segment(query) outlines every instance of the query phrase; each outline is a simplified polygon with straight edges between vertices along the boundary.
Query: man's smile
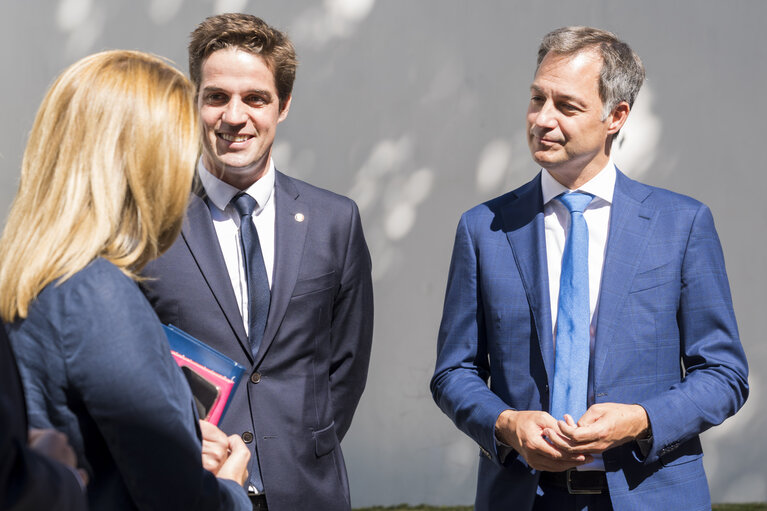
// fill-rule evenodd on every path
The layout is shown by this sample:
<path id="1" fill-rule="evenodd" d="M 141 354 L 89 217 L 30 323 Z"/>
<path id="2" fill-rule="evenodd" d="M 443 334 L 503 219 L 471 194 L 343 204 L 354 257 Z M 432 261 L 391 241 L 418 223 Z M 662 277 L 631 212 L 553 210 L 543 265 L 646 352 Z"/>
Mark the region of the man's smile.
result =
<path id="1" fill-rule="evenodd" d="M 244 134 L 242 135 L 238 135 L 223 133 L 217 133 L 217 136 L 225 141 L 233 143 L 244 142 L 248 140 L 254 136 L 252 135 L 248 135 Z"/>

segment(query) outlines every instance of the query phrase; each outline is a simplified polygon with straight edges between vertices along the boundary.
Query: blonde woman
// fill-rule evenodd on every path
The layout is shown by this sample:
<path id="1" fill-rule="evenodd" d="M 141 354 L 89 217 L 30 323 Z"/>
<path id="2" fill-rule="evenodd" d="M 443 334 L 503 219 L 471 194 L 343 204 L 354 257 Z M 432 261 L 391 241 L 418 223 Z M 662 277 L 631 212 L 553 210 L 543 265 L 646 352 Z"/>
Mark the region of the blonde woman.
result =
<path id="1" fill-rule="evenodd" d="M 171 356 L 161 325 L 135 283 L 140 268 L 167 249 L 179 232 L 198 152 L 198 130 L 191 85 L 181 73 L 154 56 L 131 51 L 109 51 L 86 57 L 65 70 L 49 90 L 39 110 L 24 154 L 20 186 L 0 242 L 0 313 L 8 328 L 24 381 L 31 426 L 57 429 L 67 434 L 89 479 L 88 498 L 92 509 L 250 509 L 250 503 L 243 489 L 249 453 L 239 437 L 228 438 L 231 453 L 218 468 L 218 479 L 202 467 L 201 448 L 190 391 Z"/>

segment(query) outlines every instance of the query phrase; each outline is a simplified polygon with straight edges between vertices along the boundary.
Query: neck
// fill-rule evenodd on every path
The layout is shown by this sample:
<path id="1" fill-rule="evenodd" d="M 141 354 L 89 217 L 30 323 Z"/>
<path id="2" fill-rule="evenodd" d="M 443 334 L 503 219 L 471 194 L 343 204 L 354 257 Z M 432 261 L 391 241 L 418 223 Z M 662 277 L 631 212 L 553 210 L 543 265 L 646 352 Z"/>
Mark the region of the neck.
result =
<path id="1" fill-rule="evenodd" d="M 203 155 L 203 163 L 206 169 L 222 181 L 240 190 L 245 190 L 264 176 L 268 172 L 270 159 L 270 151 L 258 161 L 246 167 L 235 167 L 224 165 L 215 166 L 206 155 Z"/>
<path id="2" fill-rule="evenodd" d="M 563 166 L 558 166 L 544 167 L 552 176 L 559 183 L 571 190 L 576 190 L 592 179 L 597 175 L 606 167 L 610 160 L 610 149 L 608 144 L 605 151 L 600 153 L 585 164 L 574 164 L 577 162 L 569 162 L 571 165 Z"/>

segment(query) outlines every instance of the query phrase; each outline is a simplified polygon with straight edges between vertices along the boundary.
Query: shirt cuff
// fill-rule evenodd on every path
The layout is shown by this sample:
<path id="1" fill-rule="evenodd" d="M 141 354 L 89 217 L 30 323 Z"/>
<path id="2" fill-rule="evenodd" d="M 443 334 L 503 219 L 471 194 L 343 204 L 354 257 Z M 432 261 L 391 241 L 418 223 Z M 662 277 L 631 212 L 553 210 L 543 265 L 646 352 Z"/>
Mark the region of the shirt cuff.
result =
<path id="1" fill-rule="evenodd" d="M 505 463 L 506 459 L 514 450 L 514 448 L 500 441 L 496 434 L 495 441 L 496 450 L 499 459 L 502 464 Z"/>
<path id="2" fill-rule="evenodd" d="M 645 459 L 649 454 L 653 445 L 653 437 L 651 433 L 650 436 L 636 440 L 640 453 Z"/>

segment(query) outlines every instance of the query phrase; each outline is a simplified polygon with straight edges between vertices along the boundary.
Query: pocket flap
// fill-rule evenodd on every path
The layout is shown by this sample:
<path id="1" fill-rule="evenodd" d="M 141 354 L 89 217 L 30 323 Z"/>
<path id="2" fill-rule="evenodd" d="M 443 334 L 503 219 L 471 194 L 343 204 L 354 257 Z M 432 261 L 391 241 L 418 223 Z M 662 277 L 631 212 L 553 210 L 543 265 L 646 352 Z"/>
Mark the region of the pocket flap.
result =
<path id="1" fill-rule="evenodd" d="M 637 273 L 635 276 L 631 286 L 630 293 L 634 293 L 661 286 L 665 284 L 679 279 L 674 266 L 669 261 L 651 269 Z"/>
<path id="2" fill-rule="evenodd" d="M 338 439 L 335 430 L 334 421 L 330 425 L 319 430 L 311 432 L 315 442 L 315 452 L 318 457 L 323 456 L 333 451 L 338 443 Z"/>
<path id="3" fill-rule="evenodd" d="M 314 277 L 303 279 L 297 281 L 293 290 L 292 296 L 295 297 L 306 294 L 327 289 L 336 285 L 336 274 L 334 270 L 328 273 Z"/>

